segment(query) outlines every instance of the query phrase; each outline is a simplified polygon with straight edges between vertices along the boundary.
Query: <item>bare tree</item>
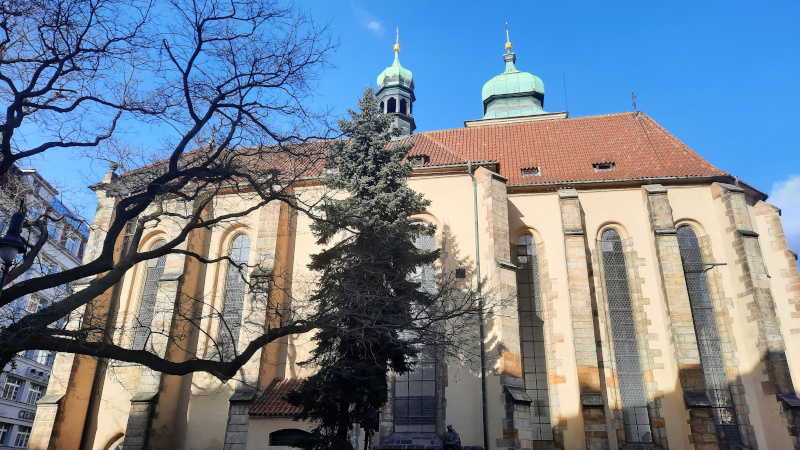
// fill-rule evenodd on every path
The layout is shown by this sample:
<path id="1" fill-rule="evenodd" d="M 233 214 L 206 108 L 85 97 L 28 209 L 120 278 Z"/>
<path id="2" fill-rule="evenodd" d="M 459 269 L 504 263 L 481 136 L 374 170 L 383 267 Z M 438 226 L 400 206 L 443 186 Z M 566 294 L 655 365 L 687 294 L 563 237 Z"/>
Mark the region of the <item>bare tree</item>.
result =
<path id="1" fill-rule="evenodd" d="M 103 182 L 94 185 L 106 218 L 95 223 L 82 266 L 23 280 L 48 236 L 48 224 L 76 218 L 50 210 L 25 222 L 28 252 L 8 275 L 12 284 L 0 293 L 0 309 L 31 294 L 71 283 L 79 287 L 40 311 L 0 323 L 0 367 L 4 367 L 19 352 L 30 349 L 64 352 L 141 364 L 167 374 L 180 375 L 204 370 L 224 380 L 230 379 L 263 346 L 289 335 L 341 324 L 342 312 L 337 304 L 324 309 L 302 301 L 309 297 L 293 277 L 290 305 L 265 294 L 262 278 L 251 276 L 267 269 L 263 260 L 249 265 L 230 254 L 211 255 L 195 244 L 201 234 L 244 220 L 268 204 L 278 204 L 293 214 L 312 214 L 329 193 L 317 189 L 302 195 L 297 187 L 321 176 L 326 166 L 328 127 L 325 114 L 306 108 L 316 80 L 333 45 L 325 26 L 320 27 L 300 11 L 269 0 L 61 0 L 0 1 L 0 95 L 8 113 L 0 124 L 0 175 L 30 157 L 56 151 L 80 151 L 84 156 L 113 163 Z M 185 257 L 200 265 L 228 267 L 228 276 L 240 281 L 253 296 L 259 313 L 233 324 L 224 309 L 214 308 L 204 292 L 182 292 L 169 311 L 178 325 L 159 329 L 148 325 L 158 310 L 128 318 L 116 317 L 115 305 L 97 300 L 108 297 L 136 267 L 151 266 L 156 270 L 168 255 Z M 442 279 L 436 300 L 390 332 L 404 330 L 407 341 L 434 343 L 443 348 L 469 336 L 463 332 L 485 302 L 460 280 Z M 138 148 L 130 137 L 148 130 L 142 123 L 166 133 L 161 146 L 150 154 Z M 185 357 L 167 356 L 146 343 L 166 340 Z M 153 229 L 172 230 L 160 246 L 143 246 Z M 196 352 L 186 335 L 206 335 L 210 351 Z M 202 324 L 210 319 L 219 322 L 222 333 L 209 333 Z M 238 347 L 236 327 L 249 327 L 248 339 Z M 361 317 L 365 330 L 382 321 L 376 317 Z M 274 281 L 271 289 L 288 289 L 288 284 Z"/>
<path id="2" fill-rule="evenodd" d="M 203 369 L 227 379 L 260 347 L 278 337 L 310 328 L 307 322 L 295 321 L 264 334 L 231 359 L 170 361 L 145 350 L 132 350 L 111 343 L 114 330 L 99 325 L 98 317 L 111 312 L 91 308 L 91 301 L 111 289 L 137 264 L 179 252 L 208 264 L 228 257 L 211 259 L 182 245 L 195 232 L 240 218 L 271 202 L 282 202 L 300 211 L 308 208 L 292 192 L 293 182 L 317 172 L 325 155 L 324 145 L 299 145 L 328 136 L 325 114 L 316 114 L 304 106 L 333 46 L 326 26 L 318 26 L 302 11 L 267 0 L 123 0 L 23 0 L 0 3 L 0 97 L 7 111 L 0 123 L 0 175 L 30 157 L 48 152 L 76 150 L 123 166 L 122 176 L 110 173 L 105 181 L 94 188 L 115 199 L 111 221 L 94 231 L 84 265 L 23 281 L 19 277 L 31 267 L 48 235 L 47 223 L 75 219 L 51 210 L 25 222 L 29 251 L 8 275 L 9 286 L 0 293 L 0 308 L 28 295 L 78 281 L 84 286 L 37 312 L 5 323 L 0 328 L 0 368 L 6 365 L 18 352 L 28 349 L 61 351 L 141 363 L 167 373 L 182 374 Z M 117 136 L 123 131 L 146 132 L 143 123 L 167 133 L 154 159 L 131 149 L 131 143 Z M 145 230 L 170 221 L 178 229 L 161 247 L 144 251 L 139 245 Z M 220 214 L 211 213 L 221 193 L 246 200 L 247 206 Z M 78 328 L 58 327 L 52 324 L 83 310 Z"/>

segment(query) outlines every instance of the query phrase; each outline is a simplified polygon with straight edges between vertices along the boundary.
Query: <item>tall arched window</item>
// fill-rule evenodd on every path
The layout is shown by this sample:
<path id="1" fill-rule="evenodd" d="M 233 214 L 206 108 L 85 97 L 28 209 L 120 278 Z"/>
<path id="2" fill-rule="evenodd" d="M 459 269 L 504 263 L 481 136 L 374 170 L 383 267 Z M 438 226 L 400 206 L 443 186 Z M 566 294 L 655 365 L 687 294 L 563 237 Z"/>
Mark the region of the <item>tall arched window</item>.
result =
<path id="1" fill-rule="evenodd" d="M 517 242 L 517 285 L 520 331 L 522 350 L 522 359 L 526 391 L 532 400 L 530 413 L 534 440 L 548 441 L 553 439 L 550 410 L 548 380 L 544 336 L 544 325 L 542 308 L 538 258 L 535 241 L 531 235 L 522 235 Z"/>
<path id="2" fill-rule="evenodd" d="M 415 432 L 434 433 L 436 429 L 437 398 L 436 393 L 436 362 L 435 347 L 425 346 L 419 349 L 418 359 L 412 371 L 395 377 L 393 413 L 394 427 L 394 432 Z M 432 294 L 436 292 L 435 268 L 432 263 L 418 268 L 411 278 L 421 283 L 421 290 Z M 420 235 L 415 239 L 414 244 L 418 249 L 431 251 L 435 249 L 435 238 L 431 235 Z"/>
<path id="3" fill-rule="evenodd" d="M 692 315 L 707 395 L 711 401 L 715 422 L 715 429 L 721 449 L 738 448 L 743 445 L 739 430 L 734 403 L 728 384 L 715 317 L 707 284 L 704 266 L 698 240 L 692 228 L 684 226 L 677 230 L 678 241 L 689 298 Z"/>
<path id="4" fill-rule="evenodd" d="M 389 98 L 389 99 L 387 103 L 387 113 L 392 113 L 396 112 L 396 99 L 394 98 Z"/>
<path id="5" fill-rule="evenodd" d="M 249 254 L 250 250 L 250 238 L 246 235 L 238 235 L 231 244 L 230 257 L 231 261 L 228 265 L 224 294 L 224 303 L 221 318 L 219 344 L 225 351 L 235 351 L 241 327 L 243 306 L 246 292 Z"/>
<path id="6" fill-rule="evenodd" d="M 631 443 L 651 443 L 652 438 L 639 351 L 624 254 L 620 235 L 616 230 L 610 229 L 602 233 L 601 243 L 603 267 L 611 326 L 613 345 L 627 441 Z"/>
<path id="7" fill-rule="evenodd" d="M 380 103 L 380 111 L 381 113 L 385 113 L 385 104 L 382 100 Z"/>
<path id="8" fill-rule="evenodd" d="M 132 348 L 138 350 L 144 349 L 151 333 L 151 325 L 155 311 L 155 307 L 160 281 L 164 271 L 166 260 L 166 254 L 157 258 L 148 261 L 145 281 L 137 320 Z M 164 241 L 158 241 L 152 246 L 151 250 L 158 249 L 164 245 Z"/>
<path id="9" fill-rule="evenodd" d="M 401 99 L 400 102 L 400 111 L 398 111 L 402 114 L 406 114 L 407 112 L 407 102 L 405 99 Z"/>

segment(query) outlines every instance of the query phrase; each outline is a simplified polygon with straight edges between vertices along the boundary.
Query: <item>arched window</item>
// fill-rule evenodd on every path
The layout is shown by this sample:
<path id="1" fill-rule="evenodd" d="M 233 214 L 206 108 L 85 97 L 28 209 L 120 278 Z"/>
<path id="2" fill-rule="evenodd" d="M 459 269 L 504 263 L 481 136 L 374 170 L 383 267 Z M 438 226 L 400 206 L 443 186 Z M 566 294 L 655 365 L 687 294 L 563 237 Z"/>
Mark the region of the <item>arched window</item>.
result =
<path id="1" fill-rule="evenodd" d="M 230 257 L 231 261 L 228 266 L 224 295 L 224 302 L 221 319 L 219 344 L 225 351 L 232 351 L 236 349 L 241 328 L 242 314 L 247 284 L 247 266 L 250 250 L 250 238 L 246 235 L 238 235 L 231 244 Z"/>
<path id="2" fill-rule="evenodd" d="M 380 104 L 380 111 L 381 113 L 385 113 L 385 105 L 383 101 L 381 101 Z"/>
<path id="3" fill-rule="evenodd" d="M 533 436 L 533 440 L 542 441 L 553 440 L 549 402 L 549 394 L 544 337 L 544 325 L 542 309 L 538 258 L 535 241 L 531 235 L 522 235 L 517 242 L 517 285 L 520 331 L 522 350 L 522 359 L 526 391 L 532 400 L 530 413 Z"/>
<path id="4" fill-rule="evenodd" d="M 407 114 L 407 102 L 405 99 L 401 99 L 400 102 L 400 113 L 403 114 Z"/>
<path id="5" fill-rule="evenodd" d="M 428 346 L 419 349 L 418 359 L 412 371 L 395 377 L 393 413 L 394 427 L 394 432 L 415 432 L 434 433 L 436 429 L 437 398 L 436 393 L 436 361 L 435 348 Z M 436 294 L 435 268 L 432 263 L 418 268 L 411 278 L 421 283 L 421 289 L 426 292 Z M 431 251 L 435 249 L 435 239 L 433 235 L 420 235 L 415 239 L 414 244 L 418 249 Z"/>
<path id="6" fill-rule="evenodd" d="M 310 436 L 308 432 L 298 429 L 282 429 L 270 433 L 269 438 L 269 446 L 297 446 L 301 440 Z"/>
<path id="7" fill-rule="evenodd" d="M 704 266 L 698 240 L 692 227 L 684 226 L 677 230 L 678 241 L 689 298 L 692 315 L 707 395 L 711 401 L 715 422 L 715 429 L 721 448 L 738 448 L 743 445 L 739 430 L 734 403 L 728 384 L 715 317 L 707 284 Z"/>
<path id="8" fill-rule="evenodd" d="M 616 230 L 611 229 L 603 231 L 601 242 L 603 266 L 615 359 L 627 441 L 631 443 L 651 443 L 652 439 L 642 370 L 641 365 L 625 260 L 622 244 L 619 234 Z"/>
<path id="9" fill-rule="evenodd" d="M 164 271 L 166 260 L 166 254 L 157 258 L 152 259 L 147 262 L 146 276 L 135 329 L 133 344 L 132 348 L 136 350 L 140 350 L 144 349 L 149 338 L 151 331 L 150 327 L 155 313 L 155 305 L 159 287 L 160 279 Z M 158 241 L 152 246 L 151 250 L 158 249 L 164 245 L 164 241 Z"/>
<path id="10" fill-rule="evenodd" d="M 391 97 L 388 101 L 387 106 L 387 113 L 392 113 L 396 112 L 396 99 Z"/>

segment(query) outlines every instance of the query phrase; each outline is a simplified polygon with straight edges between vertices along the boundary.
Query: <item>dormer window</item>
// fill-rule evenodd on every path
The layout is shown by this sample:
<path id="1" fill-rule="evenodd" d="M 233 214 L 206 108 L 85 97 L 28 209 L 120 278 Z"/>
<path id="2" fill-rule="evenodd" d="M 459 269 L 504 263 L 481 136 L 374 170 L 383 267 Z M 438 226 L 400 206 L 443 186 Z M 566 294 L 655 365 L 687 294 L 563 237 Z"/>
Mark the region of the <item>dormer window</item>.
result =
<path id="1" fill-rule="evenodd" d="M 541 176 L 541 168 L 538 166 L 533 166 L 535 167 L 523 168 L 521 170 L 521 174 L 523 178 L 529 177 L 540 176 Z"/>
<path id="2" fill-rule="evenodd" d="M 615 163 L 613 162 L 601 162 L 599 163 L 593 163 L 593 167 L 595 172 L 609 171 L 613 171 L 615 168 Z"/>
<path id="3" fill-rule="evenodd" d="M 412 167 L 422 167 L 429 163 L 430 159 L 428 155 L 414 155 L 416 156 L 412 156 L 408 157 L 408 160 Z"/>

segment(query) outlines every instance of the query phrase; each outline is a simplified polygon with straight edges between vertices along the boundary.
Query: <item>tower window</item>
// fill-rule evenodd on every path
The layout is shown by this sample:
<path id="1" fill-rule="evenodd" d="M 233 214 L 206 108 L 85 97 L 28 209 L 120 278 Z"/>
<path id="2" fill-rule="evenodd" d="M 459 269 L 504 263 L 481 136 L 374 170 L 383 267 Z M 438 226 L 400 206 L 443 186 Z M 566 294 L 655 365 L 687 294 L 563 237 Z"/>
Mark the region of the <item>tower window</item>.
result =
<path id="1" fill-rule="evenodd" d="M 380 103 L 380 109 L 381 113 L 385 113 L 385 104 L 382 100 Z"/>
<path id="2" fill-rule="evenodd" d="M 391 97 L 388 101 L 387 106 L 388 106 L 387 111 L 387 113 L 392 113 L 396 112 L 396 99 L 392 98 Z"/>
<path id="3" fill-rule="evenodd" d="M 400 102 L 400 113 L 403 114 L 407 114 L 407 102 L 405 99 L 401 99 Z"/>

